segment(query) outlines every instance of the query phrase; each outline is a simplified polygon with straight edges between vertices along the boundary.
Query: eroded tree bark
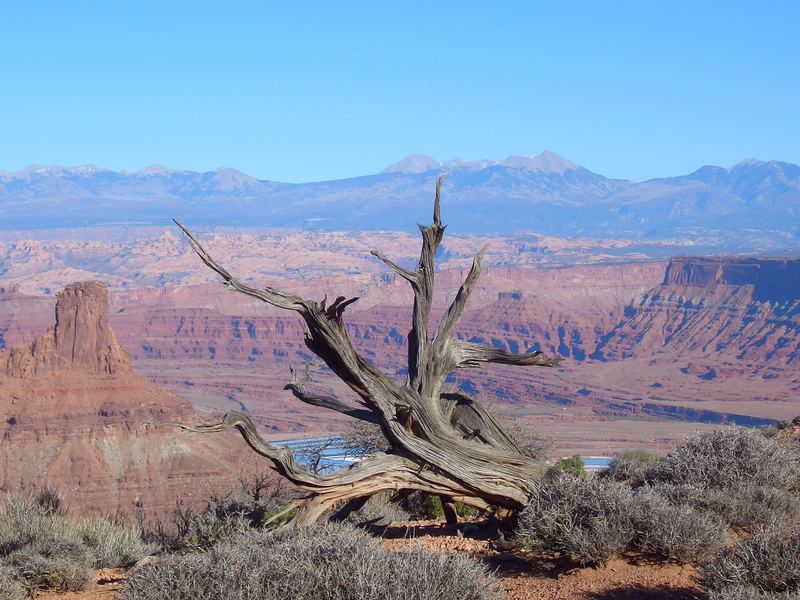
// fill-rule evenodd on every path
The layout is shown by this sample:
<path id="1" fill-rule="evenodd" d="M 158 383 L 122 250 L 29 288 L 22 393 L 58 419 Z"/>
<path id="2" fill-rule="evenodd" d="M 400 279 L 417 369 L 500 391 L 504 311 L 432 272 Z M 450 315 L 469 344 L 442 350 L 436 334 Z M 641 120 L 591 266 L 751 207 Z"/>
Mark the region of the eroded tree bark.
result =
<path id="1" fill-rule="evenodd" d="M 445 231 L 440 216 L 441 177 L 437 180 L 432 225 L 420 227 L 423 242 L 416 271 L 406 270 L 377 251 L 371 252 L 411 285 L 414 295 L 412 326 L 408 336 L 408 380 L 401 386 L 358 354 L 347 335 L 342 318 L 345 308 L 359 298 L 338 297 L 330 306 L 269 287 L 262 290 L 243 284 L 212 258 L 187 228 L 176 221 L 203 262 L 222 277 L 224 284 L 234 290 L 259 299 L 275 307 L 297 312 L 305 322 L 305 344 L 354 392 L 359 409 L 334 398 L 310 395 L 294 373 L 287 387 L 299 400 L 379 425 L 391 449 L 361 461 L 348 468 L 329 475 L 314 475 L 297 463 L 288 449 L 270 445 L 259 435 L 249 417 L 232 411 L 215 423 L 179 426 L 194 432 L 214 432 L 236 427 L 253 450 L 270 459 L 278 472 L 310 495 L 299 504 L 293 525 L 311 524 L 329 509 L 351 503 L 381 491 L 414 489 L 442 496 L 443 500 L 458 501 L 480 508 L 496 506 L 514 510 L 525 507 L 543 470 L 541 462 L 527 457 L 493 417 L 476 401 L 463 395 L 443 393 L 444 382 L 453 369 L 479 366 L 485 363 L 553 367 L 558 360 L 545 358 L 538 352 L 518 355 L 454 338 L 453 333 L 481 271 L 485 248 L 474 259 L 472 268 L 432 336 L 428 328 L 434 289 L 434 258 Z"/>

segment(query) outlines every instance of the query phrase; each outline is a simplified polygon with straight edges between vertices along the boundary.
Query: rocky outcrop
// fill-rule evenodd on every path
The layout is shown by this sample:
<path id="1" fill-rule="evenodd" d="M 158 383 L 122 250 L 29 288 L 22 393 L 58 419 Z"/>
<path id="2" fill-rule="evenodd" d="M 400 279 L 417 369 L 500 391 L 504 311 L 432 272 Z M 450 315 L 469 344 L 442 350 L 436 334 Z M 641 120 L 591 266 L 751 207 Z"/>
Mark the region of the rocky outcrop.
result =
<path id="1" fill-rule="evenodd" d="M 130 371 L 130 359 L 117 341 L 108 320 L 108 295 L 105 285 L 98 281 L 74 283 L 57 294 L 55 313 L 55 325 L 30 344 L 13 348 L 5 366 L 6 376 L 22 378 L 51 375 L 63 370 L 77 368 L 104 374 L 112 374 Z"/>
<path id="2" fill-rule="evenodd" d="M 228 480 L 234 461 L 235 447 L 230 438 L 200 439 L 184 435 L 160 422 L 192 422 L 196 419 L 190 403 L 149 383 L 133 371 L 127 352 L 120 346 L 109 323 L 107 290 L 101 282 L 75 283 L 57 295 L 56 324 L 29 344 L 18 345 L 0 356 L 6 367 L 0 371 L 0 436 L 3 460 L 0 464 L 0 490 L 29 489 L 47 483 L 59 489 L 78 512 L 131 512 L 139 507 L 149 514 L 169 511 L 179 496 L 185 499 L 194 492 L 202 498 L 202 490 Z"/>

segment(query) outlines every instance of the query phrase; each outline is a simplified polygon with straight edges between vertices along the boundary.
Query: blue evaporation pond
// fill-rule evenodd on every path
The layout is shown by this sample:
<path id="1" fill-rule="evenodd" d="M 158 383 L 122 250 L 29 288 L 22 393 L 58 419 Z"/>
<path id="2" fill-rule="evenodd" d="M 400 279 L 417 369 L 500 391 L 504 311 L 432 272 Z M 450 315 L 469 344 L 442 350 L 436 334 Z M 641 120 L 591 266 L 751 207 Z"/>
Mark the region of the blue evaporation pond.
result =
<path id="1" fill-rule="evenodd" d="M 585 469 L 590 470 L 597 470 L 607 468 L 613 460 L 613 457 L 603 456 L 589 456 L 585 457 L 581 457 L 583 464 Z"/>

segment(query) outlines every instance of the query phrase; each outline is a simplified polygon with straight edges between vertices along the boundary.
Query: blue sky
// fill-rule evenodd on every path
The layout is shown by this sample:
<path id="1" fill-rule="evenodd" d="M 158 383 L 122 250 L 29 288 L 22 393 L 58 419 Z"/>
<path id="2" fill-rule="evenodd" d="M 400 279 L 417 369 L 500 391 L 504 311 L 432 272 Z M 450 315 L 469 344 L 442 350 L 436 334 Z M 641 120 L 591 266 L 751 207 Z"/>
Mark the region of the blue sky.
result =
<path id="1" fill-rule="evenodd" d="M 372 173 L 410 153 L 425 153 L 440 159 L 500 159 L 512 154 L 535 154 L 547 148 L 604 175 L 638 180 L 687 173 L 704 164 L 730 165 L 746 157 L 800 162 L 800 2 L 437 2 L 308 2 L 300 3 L 234 2 L 10 2 L 0 4 L 0 169 L 15 170 L 29 164 L 95 164 L 119 170 L 134 170 L 153 164 L 200 170 L 230 165 L 258 177 L 284 181 L 322 180 Z"/>

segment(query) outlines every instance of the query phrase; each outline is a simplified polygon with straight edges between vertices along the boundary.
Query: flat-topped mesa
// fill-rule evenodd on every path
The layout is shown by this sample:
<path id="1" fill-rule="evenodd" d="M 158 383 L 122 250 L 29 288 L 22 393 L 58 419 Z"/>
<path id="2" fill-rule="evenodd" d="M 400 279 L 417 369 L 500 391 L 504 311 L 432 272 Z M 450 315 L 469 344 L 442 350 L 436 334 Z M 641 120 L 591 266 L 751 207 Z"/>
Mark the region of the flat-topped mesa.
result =
<path id="1" fill-rule="evenodd" d="M 105 285 L 97 280 L 71 284 L 63 291 L 58 293 L 55 312 L 56 325 L 36 338 L 33 343 L 15 347 L 11 351 L 5 364 L 5 374 L 10 377 L 24 378 L 36 375 L 49 375 L 65 369 L 81 369 L 108 375 L 131 372 L 129 355 L 119 344 L 110 325 L 108 317 L 108 293 Z"/>
<path id="2" fill-rule="evenodd" d="M 665 273 L 663 285 L 675 285 L 701 287 L 716 285 L 740 286 L 753 285 L 753 300 L 761 302 L 773 302 L 782 303 L 800 300 L 800 259 L 738 258 L 675 257 L 671 259 Z"/>

